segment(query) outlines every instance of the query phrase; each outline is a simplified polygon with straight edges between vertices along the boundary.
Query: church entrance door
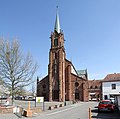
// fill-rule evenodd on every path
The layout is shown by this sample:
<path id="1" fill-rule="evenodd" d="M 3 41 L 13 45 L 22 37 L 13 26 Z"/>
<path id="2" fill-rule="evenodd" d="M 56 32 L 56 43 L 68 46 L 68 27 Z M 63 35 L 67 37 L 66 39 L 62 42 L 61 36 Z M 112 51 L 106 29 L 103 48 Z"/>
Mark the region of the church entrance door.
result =
<path id="1" fill-rule="evenodd" d="M 79 93 L 78 89 L 76 90 L 75 91 L 75 100 L 80 100 Z"/>
<path id="2" fill-rule="evenodd" d="M 59 90 L 53 90 L 53 96 L 52 94 L 53 98 L 52 96 L 53 100 L 54 101 L 59 101 Z"/>

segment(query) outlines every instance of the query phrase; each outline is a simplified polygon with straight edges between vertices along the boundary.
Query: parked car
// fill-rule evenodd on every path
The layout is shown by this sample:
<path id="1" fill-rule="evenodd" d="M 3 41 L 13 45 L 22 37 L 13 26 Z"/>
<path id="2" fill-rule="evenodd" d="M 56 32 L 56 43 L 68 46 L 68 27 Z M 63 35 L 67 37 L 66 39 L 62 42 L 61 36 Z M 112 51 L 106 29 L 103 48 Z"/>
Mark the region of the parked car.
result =
<path id="1" fill-rule="evenodd" d="M 22 100 L 22 96 L 17 96 L 16 95 L 15 100 Z"/>
<path id="2" fill-rule="evenodd" d="M 27 96 L 26 95 L 25 100 L 29 100 L 34 101 L 35 99 L 35 97 L 33 96 Z"/>
<path id="3" fill-rule="evenodd" d="M 98 105 L 98 109 L 99 113 L 101 111 L 109 111 L 114 112 L 115 106 L 110 100 L 101 100 Z"/>
<path id="4" fill-rule="evenodd" d="M 110 98 L 110 101 L 114 103 L 113 104 L 115 103 L 115 98 Z"/>

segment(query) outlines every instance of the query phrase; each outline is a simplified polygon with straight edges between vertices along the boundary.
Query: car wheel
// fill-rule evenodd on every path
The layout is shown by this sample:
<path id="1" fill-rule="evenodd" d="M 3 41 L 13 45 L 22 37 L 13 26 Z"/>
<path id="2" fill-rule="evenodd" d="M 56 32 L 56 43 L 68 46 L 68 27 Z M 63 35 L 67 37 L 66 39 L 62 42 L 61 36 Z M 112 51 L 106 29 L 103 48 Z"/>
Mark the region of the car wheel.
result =
<path id="1" fill-rule="evenodd" d="M 98 109 L 98 112 L 100 112 L 100 109 Z"/>
<path id="2" fill-rule="evenodd" d="M 114 113 L 114 110 L 111 110 L 112 113 Z"/>

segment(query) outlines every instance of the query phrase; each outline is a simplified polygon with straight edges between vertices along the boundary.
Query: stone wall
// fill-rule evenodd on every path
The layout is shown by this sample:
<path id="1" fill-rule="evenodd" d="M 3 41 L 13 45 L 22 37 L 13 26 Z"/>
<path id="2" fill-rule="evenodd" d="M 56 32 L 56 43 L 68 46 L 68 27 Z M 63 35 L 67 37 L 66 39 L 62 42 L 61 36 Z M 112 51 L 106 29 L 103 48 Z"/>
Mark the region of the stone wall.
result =
<path id="1" fill-rule="evenodd" d="M 0 114 L 7 113 L 13 113 L 13 110 L 14 106 L 9 106 L 7 107 L 0 107 Z"/>

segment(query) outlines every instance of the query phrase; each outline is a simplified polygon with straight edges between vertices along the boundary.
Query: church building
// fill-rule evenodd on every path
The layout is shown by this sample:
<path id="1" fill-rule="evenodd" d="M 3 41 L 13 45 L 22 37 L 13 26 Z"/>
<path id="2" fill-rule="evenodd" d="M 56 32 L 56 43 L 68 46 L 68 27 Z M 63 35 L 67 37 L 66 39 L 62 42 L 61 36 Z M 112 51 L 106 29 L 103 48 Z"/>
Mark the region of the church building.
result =
<path id="1" fill-rule="evenodd" d="M 52 32 L 50 37 L 51 41 L 51 46 L 49 52 L 49 58 L 48 71 L 48 75 L 39 81 L 39 79 L 37 79 L 37 96 L 43 96 L 45 100 L 50 101 L 77 101 L 88 101 L 89 99 L 89 90 L 88 92 L 89 83 L 88 79 L 87 70 L 82 71 L 82 77 L 80 74 L 80 70 L 78 73 L 71 61 L 66 58 L 66 54 L 64 44 L 64 34 L 60 28 L 60 25 L 58 12 L 57 11 L 56 17 L 54 29 L 54 32 Z"/>

